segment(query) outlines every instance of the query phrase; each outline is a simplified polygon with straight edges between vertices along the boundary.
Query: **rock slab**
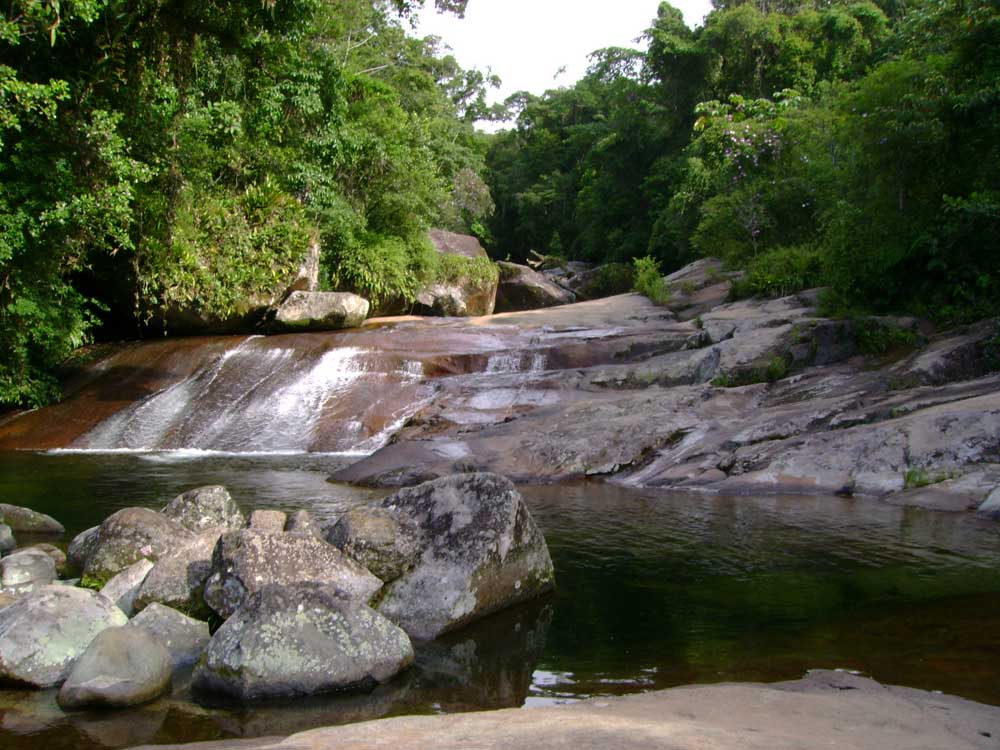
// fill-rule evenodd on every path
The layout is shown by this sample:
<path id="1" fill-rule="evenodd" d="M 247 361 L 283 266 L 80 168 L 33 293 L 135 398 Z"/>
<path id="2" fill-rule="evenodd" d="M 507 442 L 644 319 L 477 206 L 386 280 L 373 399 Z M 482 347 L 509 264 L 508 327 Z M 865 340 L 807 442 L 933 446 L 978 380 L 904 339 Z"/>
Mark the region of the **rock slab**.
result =
<path id="1" fill-rule="evenodd" d="M 135 599 L 145 579 L 155 565 L 144 557 L 110 579 L 100 591 L 101 595 L 110 600 L 130 618 L 135 612 Z"/>
<path id="2" fill-rule="evenodd" d="M 201 533 L 192 540 L 159 559 L 144 580 L 135 600 L 135 611 L 141 611 L 154 602 L 168 606 L 194 616 L 207 616 L 209 612 L 204 602 L 203 593 L 206 582 L 212 571 L 212 555 L 221 535 L 217 529 Z"/>
<path id="3" fill-rule="evenodd" d="M 58 704 L 65 709 L 92 707 L 118 708 L 139 705 L 155 699 L 170 689 L 172 672 L 170 654 L 151 634 L 140 628 L 123 626 L 108 628 L 97 635 L 73 667 L 57 696 Z"/>
<path id="4" fill-rule="evenodd" d="M 509 262 L 499 261 L 500 276 L 495 307 L 495 313 L 520 311 L 573 303 L 577 299 L 572 292 L 554 283 L 542 274 L 526 266 Z"/>
<path id="5" fill-rule="evenodd" d="M 109 627 L 125 625 L 128 618 L 107 599 L 92 591 L 50 584 L 0 610 L 0 680 L 40 687 L 51 687 L 63 681 L 74 663 L 99 633 Z"/>
<path id="6" fill-rule="evenodd" d="M 246 601 L 216 632 L 195 672 L 194 687 L 199 690 L 224 693 L 243 700 L 370 688 L 389 679 L 412 663 L 414 655 L 410 641 L 403 631 L 350 594 L 327 584 L 306 583 L 287 586 L 269 585 L 249 596 Z"/>

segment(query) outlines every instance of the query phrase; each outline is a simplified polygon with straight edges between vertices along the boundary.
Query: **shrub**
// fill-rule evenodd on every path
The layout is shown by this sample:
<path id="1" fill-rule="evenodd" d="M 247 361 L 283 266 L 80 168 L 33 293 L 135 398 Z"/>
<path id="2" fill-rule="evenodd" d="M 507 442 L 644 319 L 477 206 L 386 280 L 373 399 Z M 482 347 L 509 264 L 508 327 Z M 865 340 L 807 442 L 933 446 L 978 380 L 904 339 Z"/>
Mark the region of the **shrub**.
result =
<path id="1" fill-rule="evenodd" d="M 633 289 L 657 304 L 665 304 L 669 298 L 669 293 L 660 270 L 659 262 L 649 256 L 634 259 L 634 272 Z"/>
<path id="2" fill-rule="evenodd" d="M 822 281 L 822 262 L 819 252 L 807 246 L 779 247 L 758 256 L 748 264 L 745 276 L 733 283 L 732 296 L 737 299 L 754 296 L 773 298 L 786 296 L 795 292 L 820 285 Z"/>

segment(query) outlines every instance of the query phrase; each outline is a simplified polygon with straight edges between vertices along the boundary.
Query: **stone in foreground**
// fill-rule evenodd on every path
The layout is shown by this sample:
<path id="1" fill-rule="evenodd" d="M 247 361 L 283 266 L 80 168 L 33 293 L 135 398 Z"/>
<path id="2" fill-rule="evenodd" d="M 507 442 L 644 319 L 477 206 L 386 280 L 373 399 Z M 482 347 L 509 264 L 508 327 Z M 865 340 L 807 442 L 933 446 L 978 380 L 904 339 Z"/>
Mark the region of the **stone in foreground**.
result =
<path id="1" fill-rule="evenodd" d="M 395 580 L 411 569 L 420 558 L 421 544 L 418 531 L 414 525 L 383 508 L 358 507 L 345 513 L 329 531 L 327 540 L 387 583 Z"/>
<path id="2" fill-rule="evenodd" d="M 154 602 L 145 607 L 142 611 L 129 621 L 128 626 L 146 630 L 161 644 L 168 650 L 174 670 L 196 663 L 210 639 L 208 623 L 191 618 L 172 608 Z"/>
<path id="3" fill-rule="evenodd" d="M 204 602 L 203 594 L 205 583 L 212 571 L 212 556 L 220 535 L 218 530 L 204 532 L 158 560 L 143 582 L 135 601 L 135 611 L 142 611 L 152 603 L 160 603 L 194 616 L 207 616 L 209 612 Z"/>
<path id="4" fill-rule="evenodd" d="M 414 654 L 410 640 L 403 631 L 353 596 L 332 586 L 312 583 L 287 586 L 269 585 L 253 594 L 216 632 L 195 672 L 194 687 L 199 690 L 224 693 L 243 700 L 357 689 L 368 689 L 386 681 L 413 662 Z"/>
<path id="5" fill-rule="evenodd" d="M 213 553 L 212 572 L 205 586 L 204 597 L 206 603 L 223 618 L 228 618 L 240 607 L 249 595 L 272 583 L 283 584 L 314 582 L 334 585 L 345 593 L 367 603 L 382 586 L 382 581 L 324 541 L 308 535 L 267 533 L 252 528 L 223 534 Z"/>
<path id="6" fill-rule="evenodd" d="M 84 580 L 102 585 L 119 572 L 143 558 L 155 561 L 194 538 L 194 534 L 178 523 L 155 511 L 145 508 L 125 508 L 108 517 L 100 526 L 93 550 L 87 559 L 83 570 Z"/>
<path id="7" fill-rule="evenodd" d="M 155 565 L 144 557 L 113 577 L 101 588 L 100 593 L 111 601 L 130 618 L 135 612 L 135 599 L 145 579 Z"/>
<path id="8" fill-rule="evenodd" d="M 353 293 L 335 292 L 311 292 L 297 291 L 291 293 L 286 300 L 278 306 L 273 320 L 268 323 L 268 331 L 279 332 L 323 331 L 359 327 L 369 315 L 369 301 Z"/>
<path id="9" fill-rule="evenodd" d="M 0 503 L 0 521 L 16 532 L 25 532 L 39 534 L 61 534 L 65 532 L 64 526 L 59 522 L 50 516 L 27 508 L 4 503 Z"/>
<path id="10" fill-rule="evenodd" d="M 156 641 L 152 635 L 143 629 L 124 626 L 106 629 L 96 636 L 70 672 L 57 697 L 59 705 L 66 710 L 90 707 L 119 708 L 138 705 L 155 699 L 170 689 L 172 672 L 170 656 L 165 647 Z"/>
<path id="11" fill-rule="evenodd" d="M 42 550 L 28 549 L 20 550 L 0 560 L 0 586 L 16 594 L 27 593 L 35 589 L 52 583 L 56 577 L 56 565 L 52 558 Z"/>
<path id="12" fill-rule="evenodd" d="M 127 624 L 127 617 L 107 599 L 93 591 L 51 584 L 0 610 L 0 681 L 21 683 L 37 687 L 51 687 L 63 681 L 74 663 L 98 634 L 107 628 Z"/>
<path id="13" fill-rule="evenodd" d="M 409 572 L 387 585 L 376 609 L 419 640 L 429 640 L 501 609 L 543 594 L 554 587 L 554 572 L 547 545 L 512 482 L 496 474 L 477 473 L 447 477 L 402 490 L 381 502 L 381 506 L 402 523 L 416 527 L 421 551 L 419 561 Z"/>
<path id="14" fill-rule="evenodd" d="M 231 530 L 242 528 L 246 522 L 244 515 L 225 487 L 216 485 L 197 488 L 186 492 L 173 499 L 162 511 L 164 515 L 180 524 L 189 530 L 198 533 L 214 529 Z"/>

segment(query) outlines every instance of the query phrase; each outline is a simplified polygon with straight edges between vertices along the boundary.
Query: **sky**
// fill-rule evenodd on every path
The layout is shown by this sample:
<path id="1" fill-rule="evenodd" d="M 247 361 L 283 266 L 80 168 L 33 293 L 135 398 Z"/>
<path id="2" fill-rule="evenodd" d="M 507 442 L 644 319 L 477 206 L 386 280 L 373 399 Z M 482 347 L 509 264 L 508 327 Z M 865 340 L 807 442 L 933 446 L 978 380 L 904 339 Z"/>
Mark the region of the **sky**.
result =
<path id="1" fill-rule="evenodd" d="M 450 47 L 459 64 L 466 68 L 490 69 L 502 79 L 503 87 L 491 96 L 491 101 L 501 101 L 519 89 L 541 94 L 547 89 L 571 85 L 583 75 L 588 65 L 587 54 L 597 49 L 613 46 L 645 48 L 644 44 L 635 42 L 656 16 L 659 0 L 469 0 L 464 18 L 434 12 L 433 3 L 428 0 L 417 29 L 418 36 L 437 35 Z M 688 26 L 700 25 L 710 8 L 710 0 L 671 0 L 681 10 Z M 566 71 L 556 76 L 563 65 Z"/>

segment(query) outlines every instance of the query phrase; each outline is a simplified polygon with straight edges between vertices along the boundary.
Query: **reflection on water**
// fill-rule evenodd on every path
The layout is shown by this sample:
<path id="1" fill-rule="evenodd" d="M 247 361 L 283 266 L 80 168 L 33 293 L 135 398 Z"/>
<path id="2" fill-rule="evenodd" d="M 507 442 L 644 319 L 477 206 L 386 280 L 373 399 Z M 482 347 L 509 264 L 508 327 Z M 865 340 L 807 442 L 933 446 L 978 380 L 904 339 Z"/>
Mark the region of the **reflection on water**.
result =
<path id="1" fill-rule="evenodd" d="M 172 696 L 142 708 L 119 713 L 62 713 L 52 692 L 0 691 L 0 747 L 54 750 L 65 748 L 115 748 L 145 743 L 283 734 L 318 726 L 397 715 L 550 704 L 595 695 L 627 693 L 695 682 L 792 679 L 813 667 L 852 667 L 885 682 L 937 689 L 1000 705 L 1000 535 L 996 524 L 969 516 L 938 514 L 838 498 L 735 498 L 629 490 L 594 484 L 522 488 L 549 543 L 556 567 L 558 590 L 552 597 L 504 612 L 418 649 L 416 666 L 370 694 L 324 697 L 254 706 L 204 705 L 192 700 L 186 679 L 178 680 Z M 129 504 L 160 507 L 181 491 L 207 483 L 224 483 L 244 507 L 307 508 L 324 521 L 385 494 L 330 484 L 325 477 L 351 459 L 330 455 L 236 456 L 167 453 L 102 455 L 0 454 L 0 500 L 33 506 L 64 521 L 70 536 Z"/>

